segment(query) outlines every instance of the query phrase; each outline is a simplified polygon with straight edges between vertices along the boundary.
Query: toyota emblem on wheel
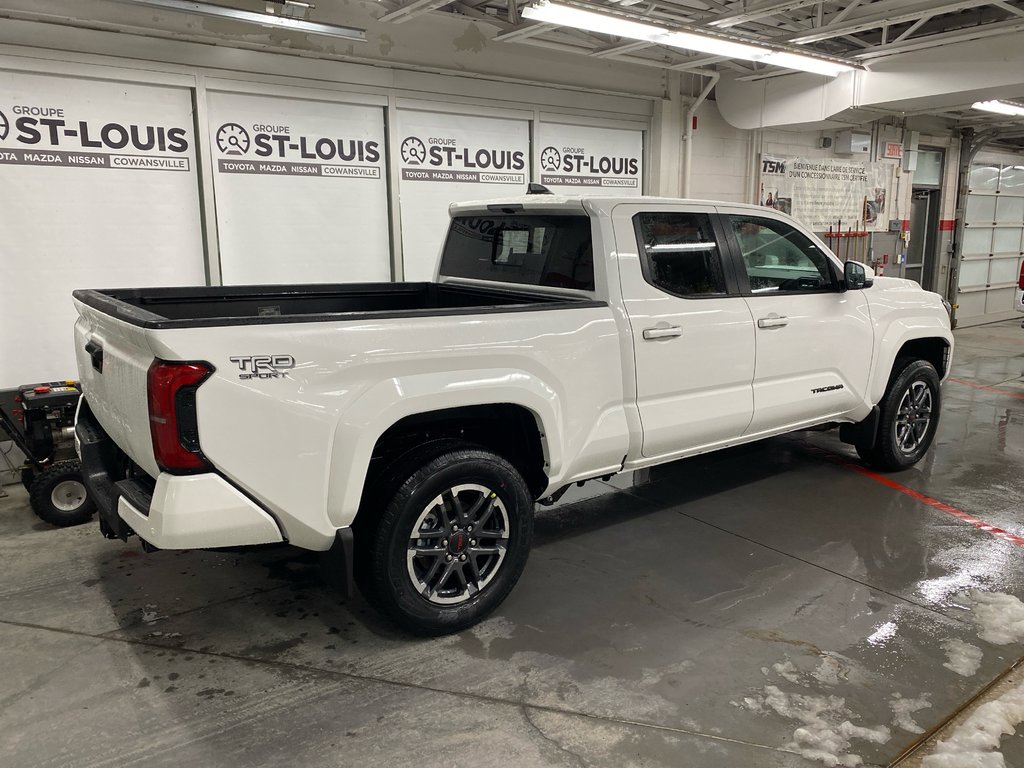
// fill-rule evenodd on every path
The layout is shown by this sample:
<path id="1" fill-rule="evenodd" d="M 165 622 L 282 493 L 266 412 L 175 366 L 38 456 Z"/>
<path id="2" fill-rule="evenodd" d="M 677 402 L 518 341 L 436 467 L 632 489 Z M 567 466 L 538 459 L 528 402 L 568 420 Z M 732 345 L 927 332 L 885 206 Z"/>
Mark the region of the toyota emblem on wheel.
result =
<path id="1" fill-rule="evenodd" d="M 423 142 L 417 137 L 412 136 L 405 139 L 401 145 L 401 156 L 403 161 L 408 164 L 419 165 L 426 161 L 426 148 Z"/>
<path id="2" fill-rule="evenodd" d="M 554 147 L 549 146 L 543 150 L 540 157 L 541 167 L 543 171 L 555 171 L 559 170 L 561 163 L 561 156 L 559 151 Z"/>
<path id="3" fill-rule="evenodd" d="M 225 123 L 218 130 L 216 136 L 216 141 L 218 148 L 222 153 L 232 155 L 243 155 L 248 152 L 250 145 L 250 139 L 247 131 L 240 125 L 236 123 Z"/>

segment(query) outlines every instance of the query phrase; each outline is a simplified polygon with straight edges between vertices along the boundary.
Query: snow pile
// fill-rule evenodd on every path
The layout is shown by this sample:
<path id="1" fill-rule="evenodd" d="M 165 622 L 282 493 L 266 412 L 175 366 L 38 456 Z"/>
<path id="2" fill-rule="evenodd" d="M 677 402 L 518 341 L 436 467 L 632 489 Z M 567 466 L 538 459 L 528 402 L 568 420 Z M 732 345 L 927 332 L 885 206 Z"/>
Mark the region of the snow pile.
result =
<path id="1" fill-rule="evenodd" d="M 929 708 L 933 705 L 928 699 L 928 694 L 924 694 L 918 698 L 904 698 L 898 693 L 894 693 L 893 698 L 889 703 L 893 716 L 892 725 L 910 733 L 920 734 L 925 732 L 914 720 L 912 714 L 923 709 Z"/>
<path id="2" fill-rule="evenodd" d="M 924 757 L 921 768 L 1005 768 L 1006 763 L 1002 754 L 998 750 L 1001 736 L 1015 734 L 1015 726 L 1024 721 L 1024 683 L 1019 683 L 996 699 L 982 704 L 962 723 L 954 729 L 949 739 L 938 742 L 933 753 Z"/>
<path id="3" fill-rule="evenodd" d="M 849 720 L 853 715 L 846 706 L 844 698 L 833 696 L 816 696 L 800 694 L 787 694 L 775 686 L 769 685 L 764 687 L 762 694 L 744 698 L 742 706 L 751 711 L 761 713 L 771 711 L 802 724 L 793 731 L 793 741 L 785 746 L 809 759 L 817 760 L 828 766 L 841 766 L 850 768 L 861 765 L 863 761 L 859 755 L 849 753 L 852 739 L 861 739 L 878 743 L 886 743 L 892 735 L 886 726 L 868 728 L 855 725 Z"/>
<path id="4" fill-rule="evenodd" d="M 797 684 L 801 684 L 799 671 L 793 663 L 793 662 L 787 659 L 785 662 L 772 664 L 772 669 L 776 674 L 790 682 Z"/>
<path id="5" fill-rule="evenodd" d="M 995 592 L 985 592 L 975 589 L 957 595 L 957 599 L 970 607 L 979 630 L 980 639 L 999 645 L 1021 642 L 1024 638 L 1024 604 L 1016 596 Z"/>
<path id="6" fill-rule="evenodd" d="M 977 672 L 983 657 L 981 649 L 973 645 L 957 639 L 943 641 L 942 646 L 946 653 L 948 659 L 942 666 L 964 677 L 971 677 Z"/>
<path id="7" fill-rule="evenodd" d="M 815 679 L 824 684 L 833 686 L 839 684 L 841 679 L 844 680 L 848 679 L 849 669 L 848 665 L 842 661 L 840 657 L 831 653 L 825 652 L 823 657 L 817 668 L 811 674 Z"/>

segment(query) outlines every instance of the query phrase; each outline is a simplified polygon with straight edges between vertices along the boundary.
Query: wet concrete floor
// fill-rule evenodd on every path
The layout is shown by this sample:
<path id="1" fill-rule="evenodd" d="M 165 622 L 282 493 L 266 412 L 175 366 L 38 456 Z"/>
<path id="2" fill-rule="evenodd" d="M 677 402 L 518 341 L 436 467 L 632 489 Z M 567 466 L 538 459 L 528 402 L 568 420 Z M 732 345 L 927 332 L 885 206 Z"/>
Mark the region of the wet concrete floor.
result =
<path id="1" fill-rule="evenodd" d="M 492 618 L 463 634 L 432 640 L 410 639 L 382 620 L 358 597 L 347 603 L 320 582 L 314 558 L 289 548 L 243 553 L 141 552 L 138 543 L 106 542 L 93 524 L 59 531 L 33 518 L 20 486 L 0 503 L 0 766 L 503 766 L 740 766 L 891 765 L 1024 655 L 1020 638 L 993 640 L 965 591 L 1024 597 L 1024 497 L 1024 332 L 1016 322 L 959 331 L 953 378 L 943 389 L 944 409 L 936 444 L 919 467 L 882 478 L 860 472 L 854 453 L 831 433 L 803 433 L 660 467 L 644 478 L 620 477 L 575 491 L 556 508 L 538 510 L 536 546 L 520 585 Z M 1004 738 L 1006 765 L 1024 765 L 1024 738 Z"/>

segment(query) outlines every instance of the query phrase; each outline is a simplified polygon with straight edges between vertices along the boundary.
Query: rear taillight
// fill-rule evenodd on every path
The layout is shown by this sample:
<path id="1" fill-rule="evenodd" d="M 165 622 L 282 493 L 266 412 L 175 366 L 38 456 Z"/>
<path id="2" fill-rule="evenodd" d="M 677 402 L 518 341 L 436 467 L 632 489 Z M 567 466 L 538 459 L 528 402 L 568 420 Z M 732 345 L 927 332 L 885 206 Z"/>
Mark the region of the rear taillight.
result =
<path id="1" fill-rule="evenodd" d="M 211 468 L 200 449 L 196 411 L 196 395 L 198 387 L 213 373 L 213 367 L 206 362 L 168 362 L 157 359 L 149 367 L 147 381 L 150 428 L 153 448 L 156 461 L 161 470 L 173 473 L 188 473 L 207 470 Z"/>
<path id="2" fill-rule="evenodd" d="M 1024 262 L 1022 262 L 1020 274 L 1019 273 L 1018 288 L 1024 291 Z"/>

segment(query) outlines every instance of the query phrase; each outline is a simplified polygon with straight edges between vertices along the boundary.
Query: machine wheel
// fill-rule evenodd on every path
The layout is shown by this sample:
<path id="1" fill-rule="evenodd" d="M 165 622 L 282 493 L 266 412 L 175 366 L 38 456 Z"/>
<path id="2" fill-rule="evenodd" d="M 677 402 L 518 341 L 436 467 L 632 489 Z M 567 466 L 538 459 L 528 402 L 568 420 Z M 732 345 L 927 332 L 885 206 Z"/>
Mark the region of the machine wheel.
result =
<path id="1" fill-rule="evenodd" d="M 915 359 L 905 361 L 903 367 L 891 381 L 888 389 L 880 404 L 879 423 L 874 444 L 856 443 L 858 455 L 869 465 L 885 471 L 893 471 L 905 469 L 917 463 L 928 450 L 936 432 L 940 410 L 940 380 L 935 368 L 927 361 Z"/>
<path id="2" fill-rule="evenodd" d="M 31 485 L 30 492 L 30 503 L 35 513 L 43 520 L 56 526 L 63 527 L 81 524 L 90 521 L 95 511 L 95 505 L 89 496 L 81 474 L 81 464 L 77 461 L 63 461 L 52 465 L 37 475 Z"/>
<path id="3" fill-rule="evenodd" d="M 361 587 L 373 604 L 411 633 L 432 637 L 455 632 L 477 623 L 500 604 L 518 581 L 527 560 L 533 531 L 533 502 L 522 476 L 507 460 L 481 448 L 445 439 L 411 453 L 390 470 L 380 489 L 387 505 L 360 543 L 360 531 L 356 533 L 357 577 Z"/>

